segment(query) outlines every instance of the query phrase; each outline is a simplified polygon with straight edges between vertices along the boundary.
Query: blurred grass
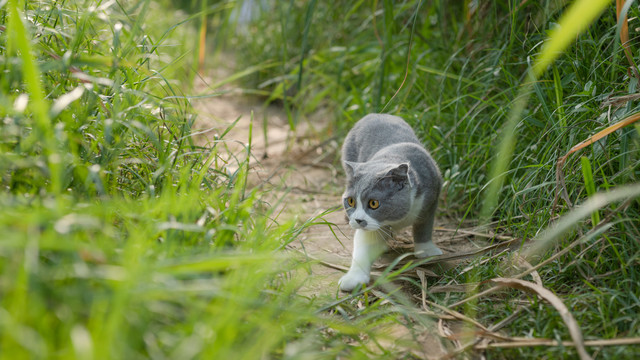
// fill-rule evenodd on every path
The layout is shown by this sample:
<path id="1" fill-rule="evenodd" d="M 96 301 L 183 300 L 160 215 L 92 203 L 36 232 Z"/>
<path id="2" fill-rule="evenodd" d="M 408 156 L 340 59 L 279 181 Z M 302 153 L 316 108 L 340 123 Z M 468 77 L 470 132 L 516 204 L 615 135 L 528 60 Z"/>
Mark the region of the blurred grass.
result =
<path id="1" fill-rule="evenodd" d="M 323 109 L 335 117 L 328 132 L 340 135 L 365 113 L 386 110 L 410 121 L 440 165 L 445 179 L 440 217 L 479 222 L 484 206 L 494 231 L 525 240 L 542 239 L 542 250 L 530 259 L 540 262 L 567 247 L 568 253 L 538 269 L 544 285 L 561 298 L 576 317 L 586 339 L 640 336 L 639 206 L 636 185 L 640 171 L 638 127 L 619 130 L 591 145 L 565 164 L 567 195 L 578 207 L 562 202 L 553 210 L 556 161 L 574 145 L 640 109 L 636 100 L 619 100 L 619 96 L 636 94 L 638 85 L 624 57 L 615 11 L 611 6 L 580 35 L 565 53 L 547 61 L 552 68 L 527 81 L 527 76 L 568 6 L 562 1 L 451 2 L 391 1 L 286 2 L 256 1 L 159 2 L 143 1 L 92 3 L 14 0 L 0 3 L 0 118 L 0 358 L 21 358 L 382 358 L 415 357 L 410 350 L 385 346 L 385 324 L 401 325 L 416 339 L 433 324 L 427 315 L 410 307 L 405 296 L 394 291 L 381 295 L 370 289 L 326 304 L 324 299 L 299 297 L 305 267 L 278 251 L 314 220 L 297 224 L 280 219 L 258 190 L 246 188 L 247 158 L 226 165 L 224 138 L 203 149 L 189 137 L 195 118 L 187 95 L 197 72 L 200 36 L 206 13 L 210 54 L 232 50 L 239 72 L 217 84 L 240 80 L 248 92 L 266 94 L 266 102 L 279 102 L 287 109 L 292 127 Z M 505 330 L 509 335 L 567 339 L 569 334 L 557 313 L 540 301 L 521 307 L 522 295 L 489 296 L 460 310 L 488 325 L 522 310 Z M 432 286 L 487 280 L 504 274 L 503 257 L 473 260 L 474 271 L 448 270 Z M 487 354 L 499 358 L 575 357 L 573 350 L 561 347 L 490 350 Z M 604 358 L 634 358 L 637 348 L 621 346 L 598 350 Z M 467 297 L 466 293 L 427 294 L 430 300 L 447 307 Z M 502 170 L 492 173 L 500 141 L 510 149 Z M 628 9 L 629 29 L 638 28 L 638 8 Z M 403 271 L 387 272 L 378 285 L 403 275 Z M 502 127 L 511 119 L 514 137 Z M 493 205 L 484 201 L 496 193 Z"/>

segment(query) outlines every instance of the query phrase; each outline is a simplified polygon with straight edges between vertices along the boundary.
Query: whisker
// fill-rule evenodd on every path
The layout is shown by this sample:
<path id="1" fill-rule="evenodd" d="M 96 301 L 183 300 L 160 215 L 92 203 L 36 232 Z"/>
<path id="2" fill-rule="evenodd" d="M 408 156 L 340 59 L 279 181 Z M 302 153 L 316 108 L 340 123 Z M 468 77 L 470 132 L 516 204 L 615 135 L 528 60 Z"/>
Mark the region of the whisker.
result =
<path id="1" fill-rule="evenodd" d="M 385 241 L 393 237 L 393 233 L 391 229 L 389 227 L 385 226 L 381 227 L 377 230 L 377 233 L 380 238 L 380 239 Z"/>

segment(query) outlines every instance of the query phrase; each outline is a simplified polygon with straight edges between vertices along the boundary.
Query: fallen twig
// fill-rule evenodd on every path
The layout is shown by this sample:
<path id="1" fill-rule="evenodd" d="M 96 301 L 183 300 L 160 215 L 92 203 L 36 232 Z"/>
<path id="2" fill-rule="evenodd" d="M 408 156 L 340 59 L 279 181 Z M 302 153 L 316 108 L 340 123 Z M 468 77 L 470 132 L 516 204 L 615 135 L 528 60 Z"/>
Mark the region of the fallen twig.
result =
<path id="1" fill-rule="evenodd" d="M 544 346 L 552 346 L 575 347 L 577 343 L 570 341 L 560 341 L 548 339 L 531 338 L 533 339 L 523 339 L 505 342 L 496 342 L 484 344 L 480 344 L 474 347 L 475 349 L 482 350 L 493 348 L 512 348 L 521 347 Z M 640 337 L 636 337 L 634 338 L 600 339 L 594 340 L 587 340 L 582 343 L 583 346 L 588 347 L 614 346 L 635 345 L 640 345 Z"/>
<path id="2" fill-rule="evenodd" d="M 436 231 L 453 232 L 461 234 L 487 238 L 494 239 L 509 241 L 515 239 L 512 237 L 503 235 L 495 234 L 487 234 L 468 230 L 458 229 L 436 228 L 433 230 Z"/>
<path id="3" fill-rule="evenodd" d="M 447 261 L 463 259 L 486 253 L 492 250 L 509 246 L 517 242 L 521 241 L 521 239 L 514 238 L 510 238 L 508 241 L 504 241 L 475 250 L 467 251 L 454 254 L 450 254 L 440 255 L 421 264 L 425 265 L 429 265 Z"/>
<path id="4" fill-rule="evenodd" d="M 599 106 L 602 108 L 606 108 L 610 106 L 616 107 L 624 104 L 630 101 L 632 101 L 640 99 L 640 94 L 634 94 L 624 95 L 613 97 L 609 97 Z"/>

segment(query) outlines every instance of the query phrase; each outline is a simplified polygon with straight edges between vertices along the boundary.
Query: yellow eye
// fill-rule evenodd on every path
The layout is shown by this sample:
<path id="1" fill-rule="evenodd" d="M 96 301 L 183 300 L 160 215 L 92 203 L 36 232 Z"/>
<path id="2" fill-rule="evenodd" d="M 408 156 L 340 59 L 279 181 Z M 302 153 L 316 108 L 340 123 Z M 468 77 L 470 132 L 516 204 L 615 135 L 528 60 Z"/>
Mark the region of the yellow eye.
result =
<path id="1" fill-rule="evenodd" d="M 370 200 L 369 201 L 369 207 L 372 209 L 377 209 L 379 206 L 380 205 L 378 200 L 372 200 L 374 199 Z"/>
<path id="2" fill-rule="evenodd" d="M 351 207 L 355 207 L 355 199 L 352 197 L 348 197 L 347 200 L 347 204 Z"/>

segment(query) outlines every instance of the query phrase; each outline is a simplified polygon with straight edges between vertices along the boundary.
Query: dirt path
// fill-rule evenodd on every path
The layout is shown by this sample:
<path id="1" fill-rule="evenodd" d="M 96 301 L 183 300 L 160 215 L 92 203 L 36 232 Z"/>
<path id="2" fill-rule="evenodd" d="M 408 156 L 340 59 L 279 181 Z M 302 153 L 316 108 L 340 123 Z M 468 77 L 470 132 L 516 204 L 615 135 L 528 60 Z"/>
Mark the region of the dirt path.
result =
<path id="1" fill-rule="evenodd" d="M 245 146 L 249 140 L 249 129 L 253 127 L 251 169 L 250 180 L 253 185 L 267 186 L 276 193 L 273 197 L 274 201 L 285 192 L 287 200 L 281 216 L 289 218 L 296 217 L 301 221 L 317 217 L 340 204 L 341 185 L 339 171 L 333 163 L 340 146 L 337 141 L 323 139 L 319 132 L 327 126 L 322 115 L 300 123 L 295 132 L 290 130 L 286 112 L 280 107 L 272 105 L 267 107 L 258 99 L 240 94 L 229 88 L 229 94 L 200 100 L 194 103 L 200 117 L 195 127 L 200 131 L 212 130 L 199 136 L 197 142 L 204 146 L 228 127 L 236 123 L 226 136 L 228 147 L 239 158 L 244 158 Z M 291 245 L 292 249 L 315 259 L 342 266 L 349 266 L 351 249 L 350 230 L 341 211 L 330 211 L 319 220 L 335 224 L 331 228 L 327 225 L 313 225 Z M 303 292 L 305 296 L 335 296 L 341 271 L 319 264 L 314 264 Z M 206 92 L 207 84 L 213 81 L 205 79 L 197 85 L 196 91 Z M 253 126 L 250 122 L 253 113 Z M 263 133 L 266 128 L 266 141 Z"/>
<path id="2" fill-rule="evenodd" d="M 286 203 L 280 203 L 282 220 L 296 217 L 300 221 L 315 218 L 324 224 L 312 225 L 290 246 L 291 250 L 310 260 L 309 271 L 297 275 L 304 277 L 305 285 L 299 293 L 304 296 L 332 300 L 345 295 L 338 292 L 338 280 L 350 264 L 353 231 L 348 225 L 343 210 L 337 209 L 343 189 L 343 176 L 335 160 L 339 152 L 341 140 L 326 140 L 326 133 L 321 133 L 326 125 L 327 114 L 320 114 L 301 123 L 295 132 L 291 131 L 284 110 L 276 106 L 265 107 L 260 100 L 238 93 L 229 87 L 226 95 L 203 99 L 193 102 L 200 116 L 195 128 L 205 132 L 197 137 L 197 142 L 205 146 L 235 123 L 233 127 L 225 136 L 225 144 L 231 152 L 230 157 L 244 158 L 253 116 L 252 158 L 250 180 L 253 185 L 260 185 L 272 191 L 274 204 L 285 195 Z M 460 229 L 457 222 L 437 217 L 434 240 L 451 260 L 438 263 L 446 268 L 457 265 L 461 260 L 455 257 L 460 254 L 470 254 L 489 245 L 486 238 L 471 229 Z M 374 270 L 381 271 L 402 253 L 412 251 L 411 231 L 407 230 L 397 235 L 388 253 L 376 263 Z M 453 344 L 432 333 L 432 329 L 426 330 L 419 342 L 423 348 L 417 353 L 431 357 L 441 355 L 454 348 Z M 385 332 L 398 339 L 397 343 L 412 336 L 404 326 L 391 326 Z M 206 89 L 213 80 L 205 79 L 197 83 L 196 90 L 205 93 L 221 89 Z"/>

